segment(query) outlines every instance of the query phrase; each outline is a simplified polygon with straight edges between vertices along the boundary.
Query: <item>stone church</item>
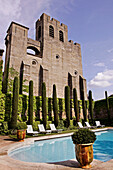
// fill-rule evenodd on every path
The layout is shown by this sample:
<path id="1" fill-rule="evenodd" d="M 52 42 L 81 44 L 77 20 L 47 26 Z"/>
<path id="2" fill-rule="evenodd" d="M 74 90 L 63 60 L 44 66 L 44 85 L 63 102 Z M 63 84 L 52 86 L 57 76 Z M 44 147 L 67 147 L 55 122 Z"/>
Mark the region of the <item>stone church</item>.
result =
<path id="1" fill-rule="evenodd" d="M 29 28 L 14 22 L 11 23 L 7 31 L 7 34 L 5 40 L 6 48 L 5 65 L 5 69 L 9 58 L 9 67 L 13 67 L 17 71 L 20 73 L 23 69 L 24 74 L 22 78 L 27 79 L 27 83 L 28 85 L 30 80 L 33 80 L 34 86 L 34 95 L 38 96 L 41 95 L 41 86 L 42 82 L 46 82 L 46 93 L 47 97 L 52 97 L 53 88 L 53 84 L 56 84 L 57 94 L 57 98 L 64 98 L 64 89 L 66 85 L 70 85 L 70 94 L 72 99 L 73 88 L 76 88 L 77 90 L 78 99 L 81 99 L 80 81 L 82 78 L 84 87 L 85 94 L 85 98 L 87 98 L 87 94 L 86 81 L 83 77 L 82 63 L 81 48 L 80 44 L 72 42 L 72 40 L 68 41 L 68 27 L 64 24 L 53 18 L 52 19 L 46 14 L 44 12 L 36 22 L 36 39 L 34 40 L 28 37 L 28 32 Z"/>

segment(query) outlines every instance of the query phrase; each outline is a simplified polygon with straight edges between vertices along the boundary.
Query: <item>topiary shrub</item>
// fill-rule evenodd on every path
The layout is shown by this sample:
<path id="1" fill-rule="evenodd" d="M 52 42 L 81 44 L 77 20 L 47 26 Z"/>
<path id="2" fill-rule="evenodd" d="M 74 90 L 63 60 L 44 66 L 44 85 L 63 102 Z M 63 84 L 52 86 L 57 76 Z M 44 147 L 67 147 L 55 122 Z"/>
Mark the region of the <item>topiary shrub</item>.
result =
<path id="1" fill-rule="evenodd" d="M 96 141 L 96 136 L 94 132 L 89 130 L 90 129 L 80 129 L 72 135 L 72 140 L 74 144 L 81 144 L 94 143 L 95 139 Z"/>
<path id="2" fill-rule="evenodd" d="M 29 118 L 28 116 L 28 123 L 29 125 L 33 125 L 33 83 L 32 79 L 29 83 L 29 101 L 28 114 Z"/>
<path id="3" fill-rule="evenodd" d="M 17 124 L 16 130 L 17 129 L 18 130 L 22 130 L 27 129 L 27 126 L 25 122 L 20 122 L 18 123 Z"/>

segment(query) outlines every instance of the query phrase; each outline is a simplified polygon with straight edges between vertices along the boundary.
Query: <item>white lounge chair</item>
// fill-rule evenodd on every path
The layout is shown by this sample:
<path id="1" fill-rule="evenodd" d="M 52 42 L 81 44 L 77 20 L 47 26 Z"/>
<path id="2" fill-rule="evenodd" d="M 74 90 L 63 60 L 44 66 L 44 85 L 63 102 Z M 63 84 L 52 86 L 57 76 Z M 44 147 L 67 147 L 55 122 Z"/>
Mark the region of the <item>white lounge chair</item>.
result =
<path id="1" fill-rule="evenodd" d="M 50 126 L 51 131 L 54 132 L 58 132 L 58 133 L 62 131 L 64 129 L 56 129 L 55 125 L 53 124 L 49 124 Z"/>
<path id="2" fill-rule="evenodd" d="M 101 125 L 100 122 L 101 121 L 95 121 L 97 127 L 105 127 L 105 125 Z"/>
<path id="3" fill-rule="evenodd" d="M 27 125 L 27 134 L 38 135 L 39 132 L 37 131 L 33 131 L 32 125 Z"/>
<path id="4" fill-rule="evenodd" d="M 83 127 L 82 123 L 81 122 L 77 122 L 77 123 L 80 129 L 81 128 L 86 128 L 88 127 Z"/>
<path id="5" fill-rule="evenodd" d="M 45 130 L 44 125 L 43 124 L 39 124 L 38 126 L 40 134 L 41 133 L 51 133 L 51 130 Z"/>
<path id="6" fill-rule="evenodd" d="M 90 126 L 89 122 L 85 122 L 85 123 L 88 128 L 98 128 L 95 126 Z"/>

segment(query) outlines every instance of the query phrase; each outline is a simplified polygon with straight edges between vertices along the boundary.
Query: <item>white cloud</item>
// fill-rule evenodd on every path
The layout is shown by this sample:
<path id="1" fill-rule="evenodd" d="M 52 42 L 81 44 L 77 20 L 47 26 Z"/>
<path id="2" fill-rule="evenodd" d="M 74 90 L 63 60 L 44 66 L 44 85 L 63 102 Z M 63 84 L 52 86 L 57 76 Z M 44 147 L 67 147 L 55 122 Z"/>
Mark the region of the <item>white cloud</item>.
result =
<path id="1" fill-rule="evenodd" d="M 111 53 L 113 51 L 113 47 L 112 49 L 107 50 L 108 53 Z"/>
<path id="2" fill-rule="evenodd" d="M 103 63 L 97 63 L 95 64 L 94 65 L 94 66 L 103 67 L 106 65 Z"/>
<path id="3" fill-rule="evenodd" d="M 89 87 L 107 87 L 113 85 L 113 70 L 106 70 L 106 71 L 98 73 L 97 74 L 88 84 Z"/>

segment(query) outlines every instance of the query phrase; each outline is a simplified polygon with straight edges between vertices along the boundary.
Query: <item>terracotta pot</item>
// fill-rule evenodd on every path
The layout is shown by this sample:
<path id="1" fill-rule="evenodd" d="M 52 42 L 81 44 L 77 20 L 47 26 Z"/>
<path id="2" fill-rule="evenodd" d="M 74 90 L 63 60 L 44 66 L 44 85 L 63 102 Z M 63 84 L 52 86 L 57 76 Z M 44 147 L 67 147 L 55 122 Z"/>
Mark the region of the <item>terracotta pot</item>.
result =
<path id="1" fill-rule="evenodd" d="M 24 141 L 24 139 L 26 136 L 26 129 L 24 130 L 17 130 L 17 137 L 19 141 Z"/>
<path id="2" fill-rule="evenodd" d="M 78 162 L 79 162 L 81 167 L 85 169 L 91 168 L 91 165 L 90 164 L 93 160 L 93 143 L 88 143 L 90 144 L 76 144 L 75 147 L 76 158 Z"/>

